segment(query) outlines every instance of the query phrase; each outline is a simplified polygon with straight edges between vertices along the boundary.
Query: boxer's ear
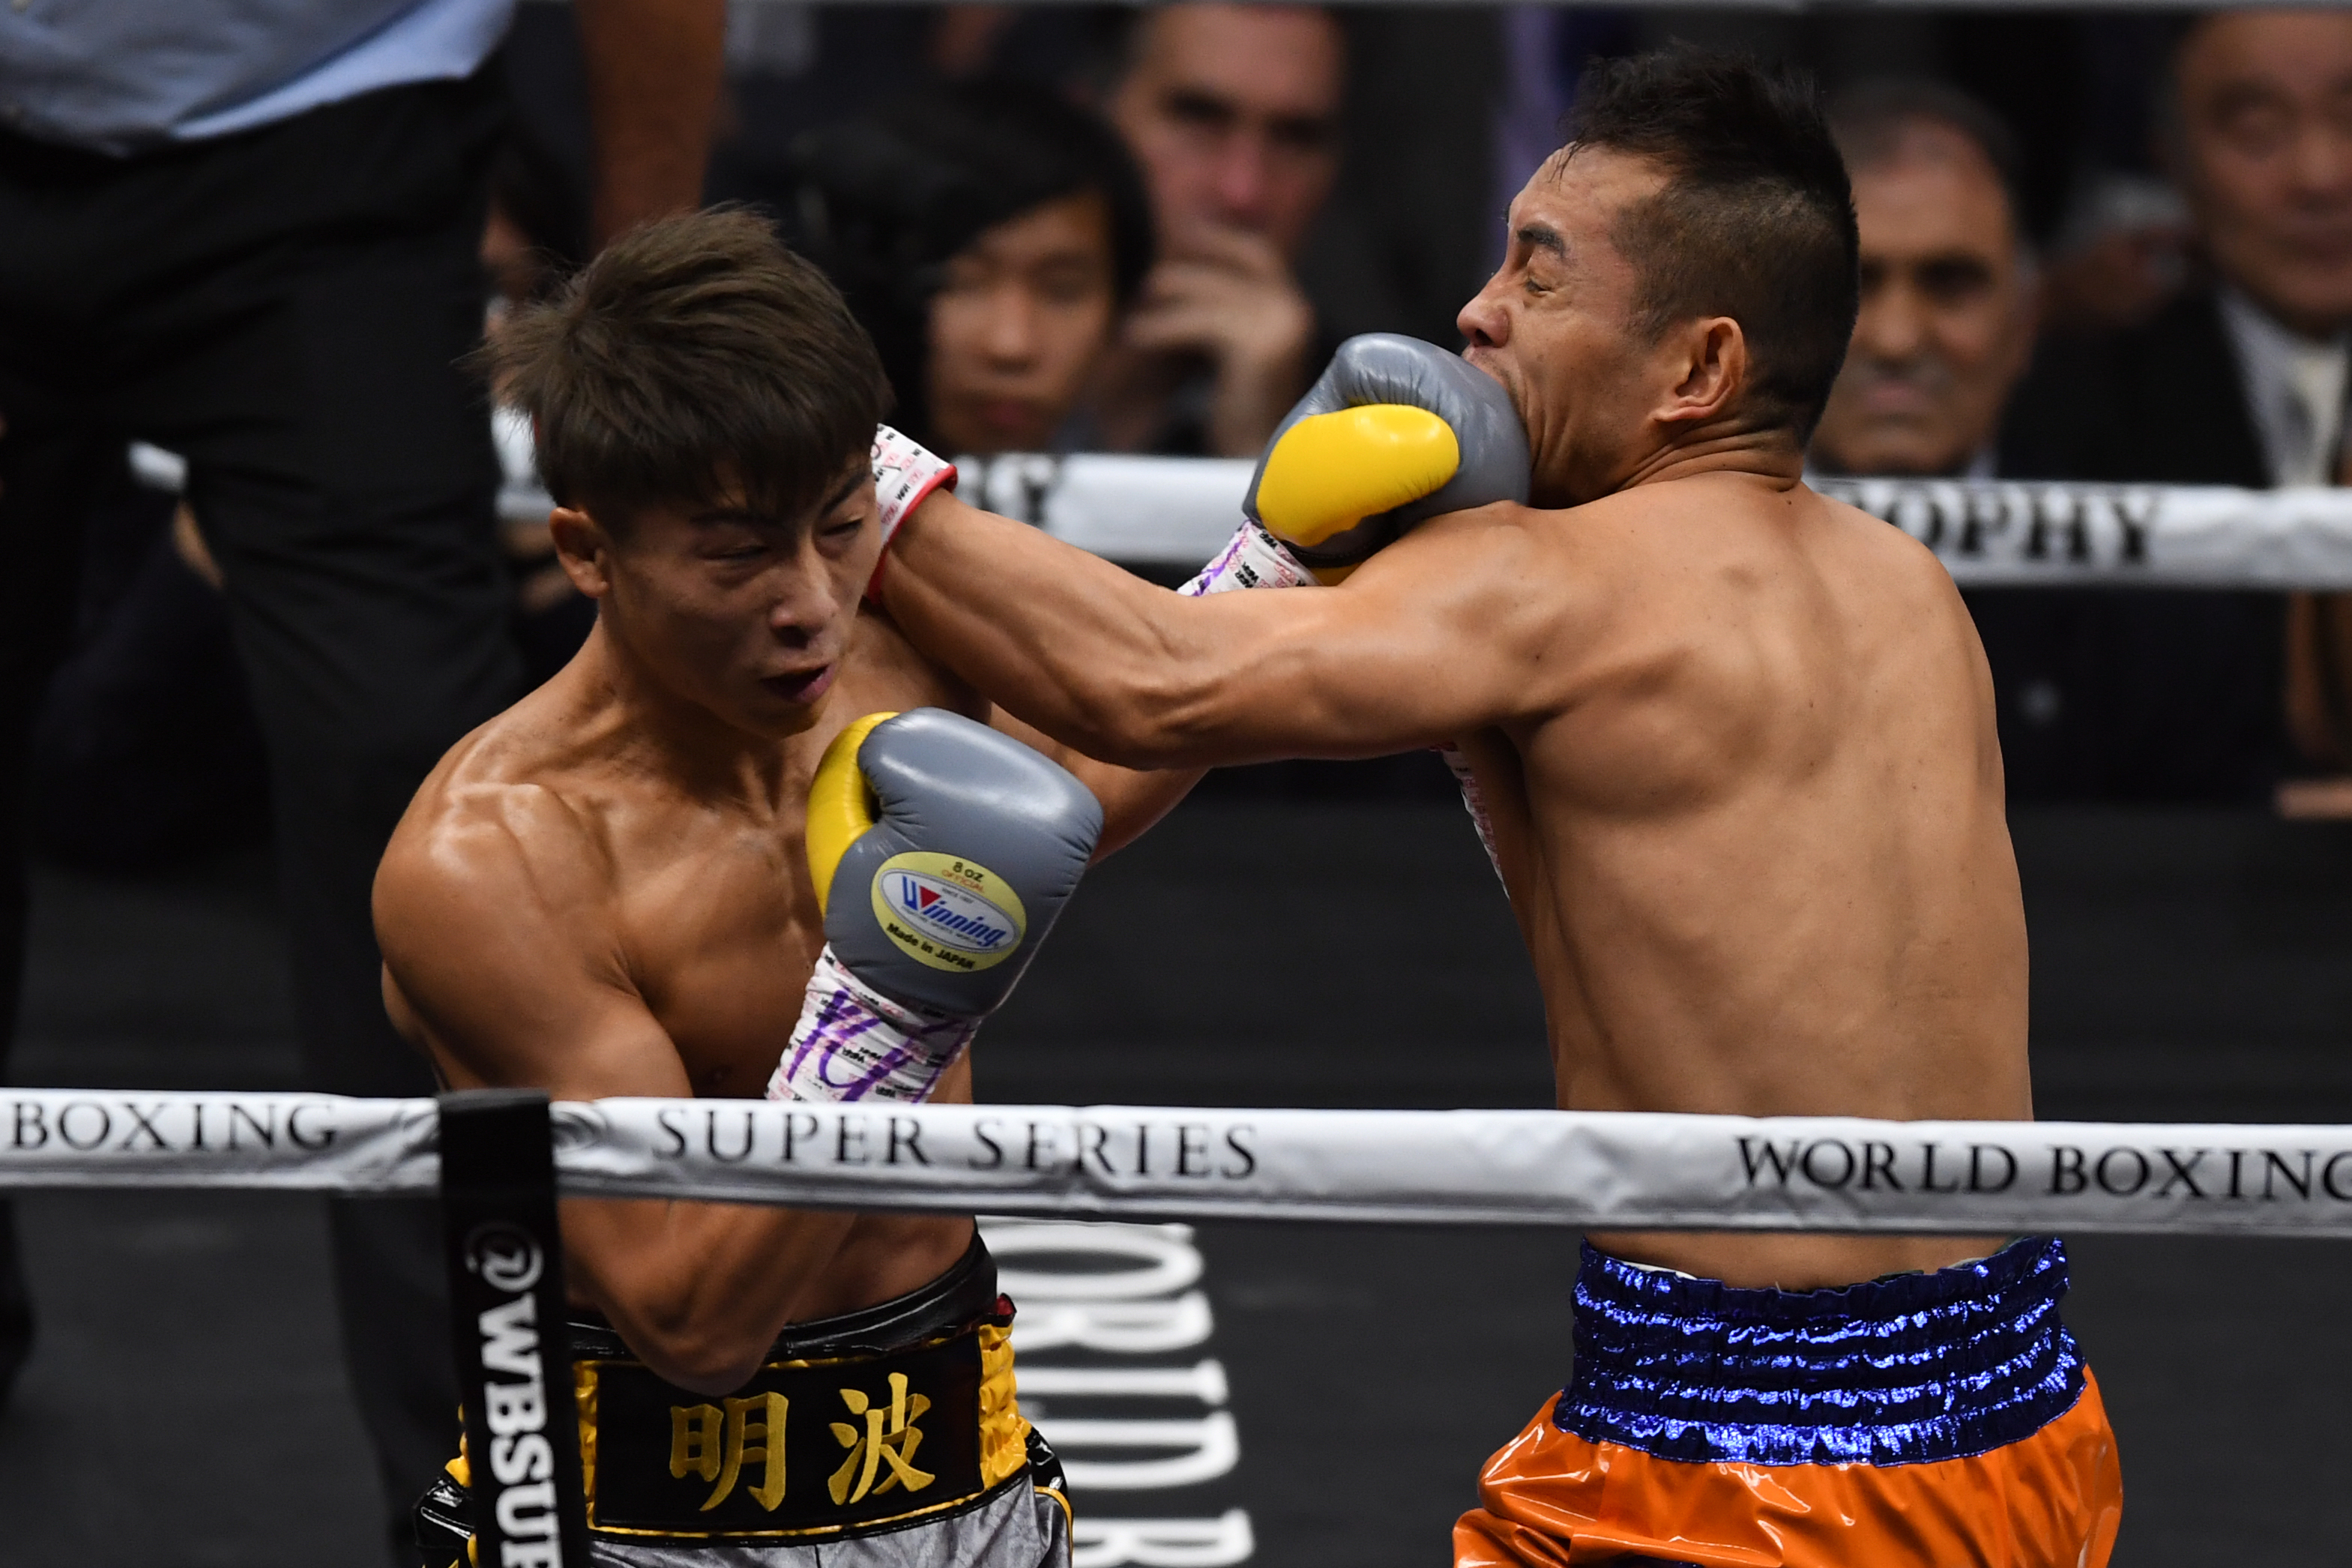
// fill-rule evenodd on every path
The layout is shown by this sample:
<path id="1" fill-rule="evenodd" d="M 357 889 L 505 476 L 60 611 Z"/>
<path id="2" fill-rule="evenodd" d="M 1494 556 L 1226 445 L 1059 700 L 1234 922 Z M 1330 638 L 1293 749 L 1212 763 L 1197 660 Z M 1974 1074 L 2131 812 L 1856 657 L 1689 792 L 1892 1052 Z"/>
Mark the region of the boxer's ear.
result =
<path id="1" fill-rule="evenodd" d="M 562 569 L 576 589 L 590 599 L 602 598 L 609 590 L 612 542 L 606 531 L 583 510 L 559 506 L 551 511 L 548 526 Z"/>
<path id="2" fill-rule="evenodd" d="M 1743 329 L 1733 317 L 1700 317 L 1664 334 L 1659 346 L 1666 357 L 1665 374 L 1672 378 L 1668 392 L 1654 409 L 1654 417 L 1665 426 L 1699 425 L 1731 414 L 1748 389 L 1750 363 Z"/>

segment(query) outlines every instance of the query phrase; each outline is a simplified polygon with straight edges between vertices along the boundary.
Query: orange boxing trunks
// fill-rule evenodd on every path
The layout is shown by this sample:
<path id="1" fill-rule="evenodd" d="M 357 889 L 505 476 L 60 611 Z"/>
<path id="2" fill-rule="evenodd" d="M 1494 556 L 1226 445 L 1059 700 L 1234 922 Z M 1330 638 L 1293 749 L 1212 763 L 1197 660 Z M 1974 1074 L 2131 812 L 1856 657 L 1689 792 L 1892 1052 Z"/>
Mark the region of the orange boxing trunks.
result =
<path id="1" fill-rule="evenodd" d="M 1599 1563 L 1702 1565 L 1706 1568 L 1875 1568 L 1892 1564 L 2013 1568 L 2103 1568 L 2120 1524 L 2122 1491 L 2117 1453 L 2095 1384 L 2057 1311 L 2068 1278 L 2062 1243 L 2031 1239 L 1953 1268 L 1803 1293 L 1742 1288 L 1630 1265 L 1585 1247 L 1578 1279 L 1572 1383 L 1485 1468 L 1478 1507 L 1454 1527 L 1455 1568 Z"/>

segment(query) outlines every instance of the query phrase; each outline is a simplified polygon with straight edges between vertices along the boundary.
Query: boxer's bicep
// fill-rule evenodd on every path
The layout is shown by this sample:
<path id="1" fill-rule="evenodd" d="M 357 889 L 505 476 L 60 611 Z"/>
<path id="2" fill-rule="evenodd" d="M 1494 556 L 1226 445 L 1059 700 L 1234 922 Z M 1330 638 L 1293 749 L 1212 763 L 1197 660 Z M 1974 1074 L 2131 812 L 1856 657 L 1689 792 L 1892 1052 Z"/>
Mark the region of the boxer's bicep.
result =
<path id="1" fill-rule="evenodd" d="M 563 1100 L 617 1095 L 687 1096 L 693 1090 L 674 1043 L 629 983 L 608 922 L 599 918 L 598 901 L 532 875 L 531 860 L 509 833 L 478 831 L 445 836 L 425 852 L 388 858 L 376 888 L 376 921 L 389 985 L 451 1087 L 535 1087 Z"/>
<path id="2" fill-rule="evenodd" d="M 1375 756 L 1448 742 L 1459 735 L 1512 721 L 1521 710 L 1537 674 L 1509 639 L 1498 616 L 1425 597 L 1336 594 L 1311 636 L 1268 650 L 1266 682 L 1255 713 L 1242 719 L 1268 728 L 1265 751 L 1345 759 Z"/>

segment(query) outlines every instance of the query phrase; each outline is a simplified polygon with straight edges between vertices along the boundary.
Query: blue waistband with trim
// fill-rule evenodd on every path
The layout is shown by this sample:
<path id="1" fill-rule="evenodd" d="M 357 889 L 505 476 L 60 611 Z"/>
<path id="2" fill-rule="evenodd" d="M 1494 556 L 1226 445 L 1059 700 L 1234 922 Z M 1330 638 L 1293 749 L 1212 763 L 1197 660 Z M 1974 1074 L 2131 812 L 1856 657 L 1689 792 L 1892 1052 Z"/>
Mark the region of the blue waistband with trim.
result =
<path id="1" fill-rule="evenodd" d="M 1979 1455 L 2025 1438 L 2073 1406 L 2084 1388 L 2084 1364 L 2057 1310 L 2068 1282 L 2064 1246 L 2054 1237 L 2017 1241 L 1991 1257 L 1930 1273 L 1898 1275 L 1840 1289 L 1797 1292 L 1743 1288 L 1635 1267 L 1585 1246 L 1576 1285 L 1573 1379 L 1554 1410 L 1559 1428 L 1591 1441 L 1621 1444 L 1671 1460 L 1772 1465 L 1912 1464 Z"/>

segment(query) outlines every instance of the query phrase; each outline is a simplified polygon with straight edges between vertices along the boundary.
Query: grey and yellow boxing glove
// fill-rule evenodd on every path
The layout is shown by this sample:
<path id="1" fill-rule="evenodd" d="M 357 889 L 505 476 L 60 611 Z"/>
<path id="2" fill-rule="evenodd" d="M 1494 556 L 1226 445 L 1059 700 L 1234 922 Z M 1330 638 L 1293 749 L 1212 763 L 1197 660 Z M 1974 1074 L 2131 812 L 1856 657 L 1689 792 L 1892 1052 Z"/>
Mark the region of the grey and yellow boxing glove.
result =
<path id="1" fill-rule="evenodd" d="M 1025 969 L 1089 864 L 1104 822 L 1098 801 L 1074 775 L 1030 748 L 976 721 L 935 708 L 862 717 L 828 746 L 811 785 L 807 854 L 828 937 L 807 991 L 802 1016 L 767 1091 L 770 1099 L 919 1100 L 927 1097 Z"/>
<path id="2" fill-rule="evenodd" d="M 1397 333 L 1352 337 L 1342 344 L 1322 375 L 1285 419 L 1265 448 L 1243 510 L 1321 580 L 1331 583 L 1413 525 L 1433 516 L 1504 500 L 1525 501 L 1529 489 L 1530 452 L 1520 417 L 1501 385 L 1455 353 Z"/>

